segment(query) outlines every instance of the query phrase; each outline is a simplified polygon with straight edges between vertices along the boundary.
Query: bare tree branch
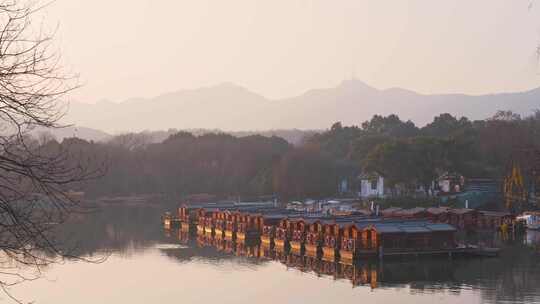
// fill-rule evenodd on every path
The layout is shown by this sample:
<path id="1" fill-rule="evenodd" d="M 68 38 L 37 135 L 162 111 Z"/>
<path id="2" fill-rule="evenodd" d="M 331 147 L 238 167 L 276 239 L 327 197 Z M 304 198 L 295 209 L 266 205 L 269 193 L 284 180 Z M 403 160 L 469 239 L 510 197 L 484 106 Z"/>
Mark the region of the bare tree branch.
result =
<path id="1" fill-rule="evenodd" d="M 36 127 L 54 128 L 61 127 L 59 123 L 67 107 L 65 100 L 67 94 L 78 87 L 76 76 L 67 74 L 60 64 L 61 58 L 53 44 L 54 33 L 45 32 L 42 26 L 36 27 L 33 23 L 34 14 L 44 7 L 39 2 L 12 0 L 0 0 L 0 270 L 0 287 L 13 300 L 21 302 L 9 293 L 10 286 L 39 277 L 42 268 L 50 264 L 77 257 L 72 250 L 64 247 L 54 236 L 54 228 L 66 221 L 70 214 L 81 210 L 81 206 L 70 195 L 70 186 L 101 175 L 100 168 L 94 164 L 92 170 L 87 169 L 92 160 L 83 160 L 77 150 L 70 147 L 56 144 L 51 140 L 44 139 L 39 143 L 28 135 Z M 36 271 L 35 276 L 23 276 L 20 267 L 30 267 Z"/>

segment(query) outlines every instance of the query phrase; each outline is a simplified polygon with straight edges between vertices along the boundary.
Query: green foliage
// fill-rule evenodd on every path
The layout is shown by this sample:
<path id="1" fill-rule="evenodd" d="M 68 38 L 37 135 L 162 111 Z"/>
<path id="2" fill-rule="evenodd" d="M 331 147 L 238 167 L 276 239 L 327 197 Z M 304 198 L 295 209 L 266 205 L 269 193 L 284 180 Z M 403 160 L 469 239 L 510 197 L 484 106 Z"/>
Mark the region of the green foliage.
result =
<path id="1" fill-rule="evenodd" d="M 332 195 L 336 193 L 338 182 L 338 165 L 334 159 L 328 155 L 321 153 L 318 149 L 310 147 L 302 147 L 294 150 L 286 154 L 280 162 L 276 174 L 276 191 L 284 198 L 304 198 L 308 197 L 315 198 L 319 198 Z"/>
<path id="2" fill-rule="evenodd" d="M 91 196 L 110 196 L 161 193 L 179 197 L 184 195 L 196 193 L 210 193 L 218 195 L 260 195 L 273 193 L 272 177 L 274 161 L 293 148 L 285 140 L 275 137 L 249 136 L 239 138 L 224 134 L 207 134 L 196 137 L 185 131 L 169 136 L 164 142 L 142 146 L 137 149 L 114 144 L 93 144 L 81 140 L 78 144 L 82 153 L 108 162 L 108 171 L 105 177 L 80 186 Z M 62 144 L 68 143 L 66 139 Z"/>
<path id="3" fill-rule="evenodd" d="M 458 172 L 469 177 L 501 177 L 514 150 L 524 147 L 540 146 L 540 112 L 535 110 L 534 114 L 523 119 L 518 115 L 509 111 L 498 111 L 493 117 L 484 121 L 471 121 L 465 117 L 457 118 L 447 113 L 439 115 L 430 123 L 419 129 L 411 121 L 403 122 L 395 115 L 384 116 L 376 115 L 369 121 L 362 123 L 361 127 L 344 127 L 340 124 L 336 124 L 327 132 L 311 138 L 310 144 L 320 147 L 321 151 L 355 163 L 366 171 L 374 171 L 382 174 L 390 185 L 402 185 L 406 190 L 421 185 L 425 188 L 439 175 L 445 171 Z"/>
<path id="4" fill-rule="evenodd" d="M 239 137 L 218 133 L 210 133 L 197 136 L 187 132 L 174 133 L 162 142 L 156 143 L 144 136 L 121 135 L 106 143 L 94 143 L 72 138 L 59 143 L 52 140 L 43 144 L 44 149 L 56 149 L 65 148 L 96 166 L 104 162 L 108 163 L 108 172 L 103 178 L 80 185 L 79 190 L 85 190 L 89 196 L 111 196 L 156 193 L 162 193 L 174 197 L 198 193 L 209 193 L 222 196 L 278 194 L 285 198 L 318 198 L 336 195 L 339 181 L 343 179 L 353 180 L 362 171 L 381 173 L 389 185 L 395 185 L 403 195 L 415 195 L 418 185 L 428 189 L 432 181 L 445 171 L 460 173 L 468 177 L 501 177 L 513 152 L 521 147 L 540 146 L 540 112 L 536 111 L 533 115 L 523 118 L 507 111 L 498 113 L 491 118 L 483 121 L 471 121 L 464 117 L 459 119 L 449 114 L 442 114 L 420 129 L 409 121 L 401 121 L 397 115 L 382 116 L 378 115 L 358 126 L 344 126 L 337 121 L 328 131 L 316 134 L 305 140 L 302 146 L 295 147 L 278 137 L 265 137 L 257 135 Z"/>
<path id="5" fill-rule="evenodd" d="M 461 131 L 468 129 L 472 127 L 472 123 L 465 117 L 459 119 L 447 113 L 444 113 L 434 118 L 433 122 L 423 127 L 421 131 L 423 135 L 429 136 L 442 137 L 450 137 L 456 135 Z"/>
<path id="6" fill-rule="evenodd" d="M 392 137 L 408 137 L 417 135 L 419 130 L 412 121 L 403 122 L 397 115 L 392 114 L 386 117 L 378 115 L 374 115 L 372 119 L 363 123 L 362 124 L 362 129 L 368 134 L 384 135 Z"/>

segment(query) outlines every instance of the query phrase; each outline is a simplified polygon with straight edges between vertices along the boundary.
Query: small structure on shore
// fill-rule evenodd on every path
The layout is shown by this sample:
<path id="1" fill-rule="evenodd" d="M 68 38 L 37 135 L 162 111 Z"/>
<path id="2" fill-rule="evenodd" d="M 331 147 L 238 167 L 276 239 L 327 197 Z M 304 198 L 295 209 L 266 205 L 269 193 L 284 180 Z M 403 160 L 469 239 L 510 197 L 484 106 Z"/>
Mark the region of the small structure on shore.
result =
<path id="1" fill-rule="evenodd" d="M 360 181 L 360 187 L 359 191 L 358 196 L 362 198 L 379 197 L 385 197 L 384 177 L 380 174 L 376 172 L 371 173 L 363 173 L 358 176 L 358 178 Z"/>
<path id="2" fill-rule="evenodd" d="M 459 193 L 463 191 L 465 187 L 465 178 L 460 174 L 447 172 L 439 176 L 437 180 L 439 189 L 439 194 L 445 195 Z"/>

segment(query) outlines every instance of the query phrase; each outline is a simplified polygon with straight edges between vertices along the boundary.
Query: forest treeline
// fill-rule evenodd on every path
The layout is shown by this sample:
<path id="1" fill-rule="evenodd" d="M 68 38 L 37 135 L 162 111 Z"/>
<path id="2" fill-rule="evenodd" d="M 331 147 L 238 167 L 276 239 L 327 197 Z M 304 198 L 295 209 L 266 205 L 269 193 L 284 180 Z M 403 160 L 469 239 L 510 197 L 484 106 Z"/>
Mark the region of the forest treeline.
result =
<path id="1" fill-rule="evenodd" d="M 508 111 L 500 111 L 487 120 L 471 121 L 465 117 L 458 118 L 448 114 L 442 114 L 434 118 L 432 122 L 420 128 L 410 121 L 403 121 L 397 115 L 381 116 L 377 115 L 357 126 L 343 126 L 338 121 L 328 130 L 305 138 L 300 145 L 292 145 L 282 138 L 255 135 L 243 137 L 236 137 L 225 134 L 207 134 L 196 136 L 187 132 L 179 132 L 170 136 L 164 142 L 147 144 L 142 135 L 136 133 L 119 135 L 104 143 L 89 142 L 76 138 L 67 138 L 60 143 L 43 133 L 35 141 L 41 151 L 62 150 L 68 151 L 72 159 L 83 160 L 86 165 L 105 168 L 101 177 L 71 187 L 85 192 L 88 197 L 115 196 L 146 194 L 165 194 L 175 198 L 191 194 L 206 193 L 222 196 L 248 196 L 276 194 L 283 198 L 326 197 L 336 195 L 339 181 L 345 179 L 353 180 L 362 171 L 379 173 L 385 176 L 388 185 L 400 185 L 405 189 L 412 189 L 420 185 L 429 185 L 436 177 L 444 172 L 458 172 L 467 177 L 484 177 L 499 178 L 503 175 L 513 152 L 517 149 L 540 146 L 540 110 L 525 118 Z"/>

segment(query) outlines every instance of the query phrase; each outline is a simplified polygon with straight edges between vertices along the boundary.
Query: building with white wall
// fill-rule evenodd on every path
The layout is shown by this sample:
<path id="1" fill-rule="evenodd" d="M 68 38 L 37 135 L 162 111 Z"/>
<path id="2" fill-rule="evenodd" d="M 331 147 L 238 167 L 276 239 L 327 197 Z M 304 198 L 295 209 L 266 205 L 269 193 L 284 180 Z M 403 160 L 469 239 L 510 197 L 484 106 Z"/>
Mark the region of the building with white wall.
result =
<path id="1" fill-rule="evenodd" d="M 370 173 L 368 174 L 364 173 L 359 176 L 360 184 L 359 188 L 358 196 L 362 198 L 377 197 L 384 197 L 385 193 L 384 182 L 384 177 L 376 172 L 374 173 Z"/>

